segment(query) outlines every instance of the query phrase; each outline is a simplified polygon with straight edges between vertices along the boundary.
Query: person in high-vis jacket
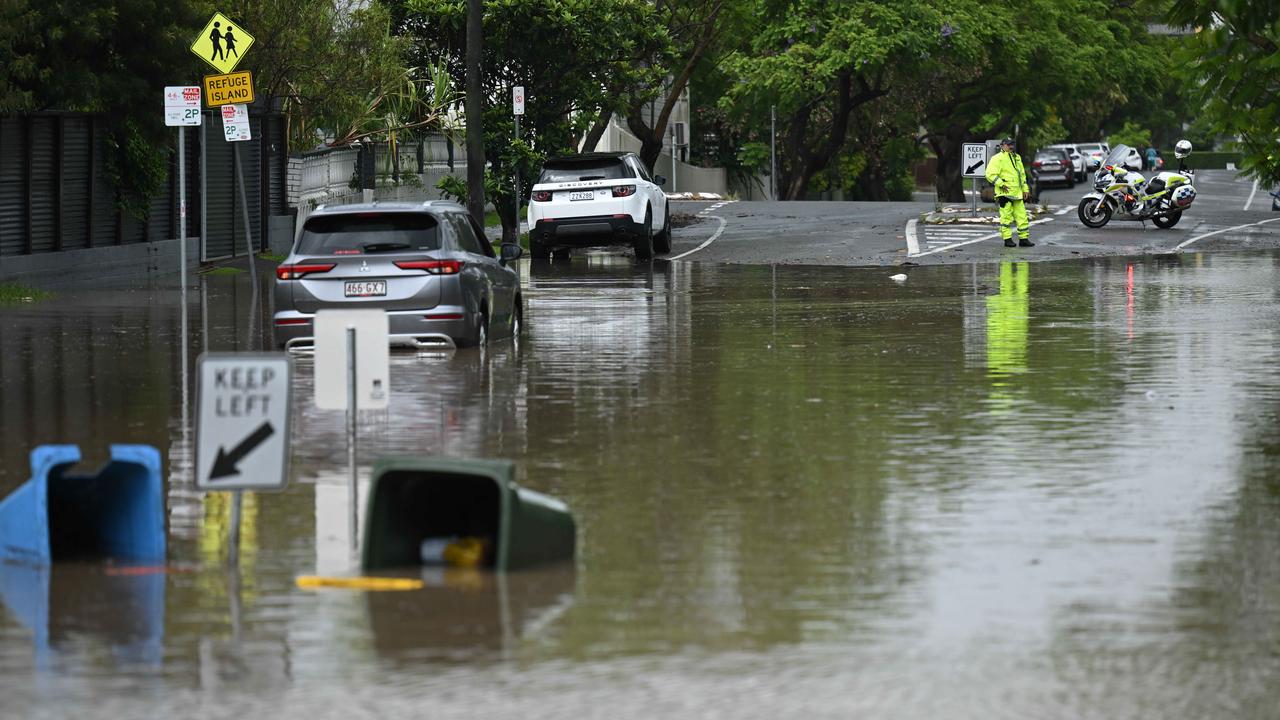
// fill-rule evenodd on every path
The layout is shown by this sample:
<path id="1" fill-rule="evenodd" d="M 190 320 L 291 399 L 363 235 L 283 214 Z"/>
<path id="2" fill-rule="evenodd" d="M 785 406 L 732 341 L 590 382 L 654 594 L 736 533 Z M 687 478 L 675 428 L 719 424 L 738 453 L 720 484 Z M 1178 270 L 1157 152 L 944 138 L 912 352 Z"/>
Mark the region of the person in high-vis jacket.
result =
<path id="1" fill-rule="evenodd" d="M 1034 243 L 1029 240 L 1029 222 L 1024 203 L 1030 199 L 1030 189 L 1022 160 L 1016 153 L 1013 139 L 1006 138 L 1000 142 L 1001 150 L 989 161 L 984 178 L 994 186 L 994 195 L 999 208 L 1000 225 L 999 231 L 1006 247 L 1033 247 Z M 1013 237 L 1013 228 L 1016 222 L 1019 241 L 1016 246 Z"/>

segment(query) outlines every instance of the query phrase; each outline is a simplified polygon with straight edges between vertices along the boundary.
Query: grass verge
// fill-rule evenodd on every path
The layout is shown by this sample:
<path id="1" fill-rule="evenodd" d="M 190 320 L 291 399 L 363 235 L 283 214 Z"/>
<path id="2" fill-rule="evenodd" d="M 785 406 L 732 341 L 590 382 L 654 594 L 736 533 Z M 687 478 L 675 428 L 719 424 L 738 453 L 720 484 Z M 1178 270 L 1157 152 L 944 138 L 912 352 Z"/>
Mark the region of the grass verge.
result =
<path id="1" fill-rule="evenodd" d="M 0 304 L 30 303 L 51 298 L 54 294 L 15 283 L 0 283 Z"/>

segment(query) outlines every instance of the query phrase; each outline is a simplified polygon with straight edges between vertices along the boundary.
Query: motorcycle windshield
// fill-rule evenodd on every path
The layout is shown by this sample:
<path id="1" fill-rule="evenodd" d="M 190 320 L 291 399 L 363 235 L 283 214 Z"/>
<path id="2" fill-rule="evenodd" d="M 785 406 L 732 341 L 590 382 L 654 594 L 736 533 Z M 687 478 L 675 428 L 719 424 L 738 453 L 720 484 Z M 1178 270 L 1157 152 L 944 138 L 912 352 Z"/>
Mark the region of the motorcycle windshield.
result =
<path id="1" fill-rule="evenodd" d="M 1102 164 L 1107 165 L 1123 166 L 1131 151 L 1130 147 L 1121 143 L 1112 148 L 1110 152 Z"/>

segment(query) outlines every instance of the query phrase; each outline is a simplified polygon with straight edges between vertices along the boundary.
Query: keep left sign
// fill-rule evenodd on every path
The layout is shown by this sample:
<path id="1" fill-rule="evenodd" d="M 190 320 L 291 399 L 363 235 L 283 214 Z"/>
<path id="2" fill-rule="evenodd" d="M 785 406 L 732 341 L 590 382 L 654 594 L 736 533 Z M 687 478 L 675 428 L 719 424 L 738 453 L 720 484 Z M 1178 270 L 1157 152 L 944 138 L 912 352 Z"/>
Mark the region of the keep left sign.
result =
<path id="1" fill-rule="evenodd" d="M 206 353 L 199 358 L 197 371 L 198 397 L 195 487 L 202 490 L 250 490 L 283 489 L 288 482 L 292 360 L 285 353 Z"/>

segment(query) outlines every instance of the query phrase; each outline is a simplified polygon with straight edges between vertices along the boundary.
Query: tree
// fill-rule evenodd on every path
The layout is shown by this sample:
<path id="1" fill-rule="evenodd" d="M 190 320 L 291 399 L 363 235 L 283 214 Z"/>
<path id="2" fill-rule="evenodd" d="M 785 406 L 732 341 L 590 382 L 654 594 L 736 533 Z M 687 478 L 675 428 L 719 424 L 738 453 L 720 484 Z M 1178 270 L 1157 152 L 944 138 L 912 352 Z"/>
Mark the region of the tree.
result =
<path id="1" fill-rule="evenodd" d="M 482 118 L 485 141 L 485 155 L 492 181 L 486 181 L 486 187 L 500 191 L 489 195 L 502 221 L 504 243 L 517 241 L 518 229 L 513 183 L 515 173 L 520 172 L 526 192 L 544 156 L 575 152 L 579 138 L 608 101 L 611 90 L 627 84 L 619 79 L 635 71 L 626 59 L 647 53 L 650 45 L 661 43 L 665 37 L 654 18 L 653 6 L 642 0 L 490 0 L 485 3 L 482 90 L 485 106 Z M 388 0 L 397 32 L 411 40 L 410 65 L 427 65 L 441 61 L 457 81 L 465 78 L 466 12 L 464 0 Z M 515 140 L 510 94 L 516 85 L 525 87 L 526 112 L 521 121 L 522 138 Z M 548 38 L 554 38 L 554 52 L 548 52 Z"/>
<path id="2" fill-rule="evenodd" d="M 102 113 L 112 150 L 107 156 L 107 169 L 120 193 L 120 204 L 135 215 L 143 215 L 166 178 L 169 141 L 158 106 L 161 88 L 197 75 L 199 62 L 185 47 L 199 21 L 191 3 L 171 0 L 86 0 L 74 3 L 40 3 L 29 0 L 7 0 L 0 4 L 0 112 L 58 110 Z"/>
<path id="3" fill-rule="evenodd" d="M 947 42 L 941 31 L 947 18 L 934 0 L 905 0 L 891 4 L 867 0 L 798 0 L 788 3 L 771 0 L 757 0 L 754 4 L 759 21 L 746 47 L 734 51 L 725 61 L 726 71 L 738 80 L 728 91 L 722 105 L 736 113 L 761 120 L 768 117 L 770 106 L 776 106 L 780 121 L 778 194 L 785 199 L 803 198 L 815 178 L 837 161 L 851 138 L 851 124 L 862 107 L 888 95 L 898 82 L 910 82 Z"/>
<path id="4" fill-rule="evenodd" d="M 235 0 L 226 7 L 227 14 L 253 32 L 257 40 L 239 68 L 253 70 L 260 99 L 269 107 L 279 107 L 286 112 L 292 145 L 308 149 L 322 142 L 339 147 L 372 135 L 392 138 L 438 124 L 442 108 L 452 100 L 451 86 L 437 68 L 406 66 L 407 41 L 392 34 L 389 9 L 377 3 L 364 7 L 339 6 L 331 0 L 281 0 L 264 4 L 255 0 Z"/>
<path id="5" fill-rule="evenodd" d="M 1173 0 L 1168 21 L 1177 26 L 1196 29 L 1188 50 L 1180 57 L 1194 82 L 1199 84 L 1199 96 L 1203 101 L 1203 113 L 1218 134 L 1239 137 L 1237 144 L 1242 153 L 1242 170 L 1268 185 L 1280 184 L 1280 79 L 1280 6 L 1270 2 L 1240 2 L 1236 0 Z"/>
<path id="6" fill-rule="evenodd" d="M 636 60 L 657 72 L 625 79 L 635 83 L 622 94 L 622 109 L 629 129 L 641 142 L 640 159 L 652 170 L 662 149 L 669 121 L 677 103 L 701 64 L 716 51 L 720 41 L 739 23 L 736 14 L 746 7 L 746 3 L 728 3 L 724 0 L 654 0 L 655 13 L 671 42 L 653 46 L 654 55 Z M 586 143 L 591 148 L 616 109 L 605 106 Z"/>
<path id="7" fill-rule="evenodd" d="M 466 202 L 470 215 L 483 228 L 485 199 L 484 175 L 485 155 L 483 127 L 484 100 L 483 93 L 483 0 L 468 0 L 467 7 L 465 54 L 466 117 L 473 119 L 466 125 L 466 145 L 468 190 Z"/>
<path id="8" fill-rule="evenodd" d="M 1099 136 L 1097 123 L 1126 102 L 1131 88 L 1149 88 L 1164 68 L 1165 59 L 1150 49 L 1143 16 L 1136 11 L 1104 0 L 1026 0 L 1016 7 L 985 4 L 948 3 L 950 13 L 964 12 L 965 20 L 952 20 L 949 39 L 958 52 L 920 81 L 931 90 L 923 121 L 927 131 L 923 137 L 938 158 L 937 194 L 940 199 L 955 202 L 964 201 L 960 156 L 963 144 L 1023 132 L 1023 137 L 1034 135 L 1046 123 L 1060 122 L 1081 140 Z M 1079 129 L 1093 125 L 1092 133 Z"/>

